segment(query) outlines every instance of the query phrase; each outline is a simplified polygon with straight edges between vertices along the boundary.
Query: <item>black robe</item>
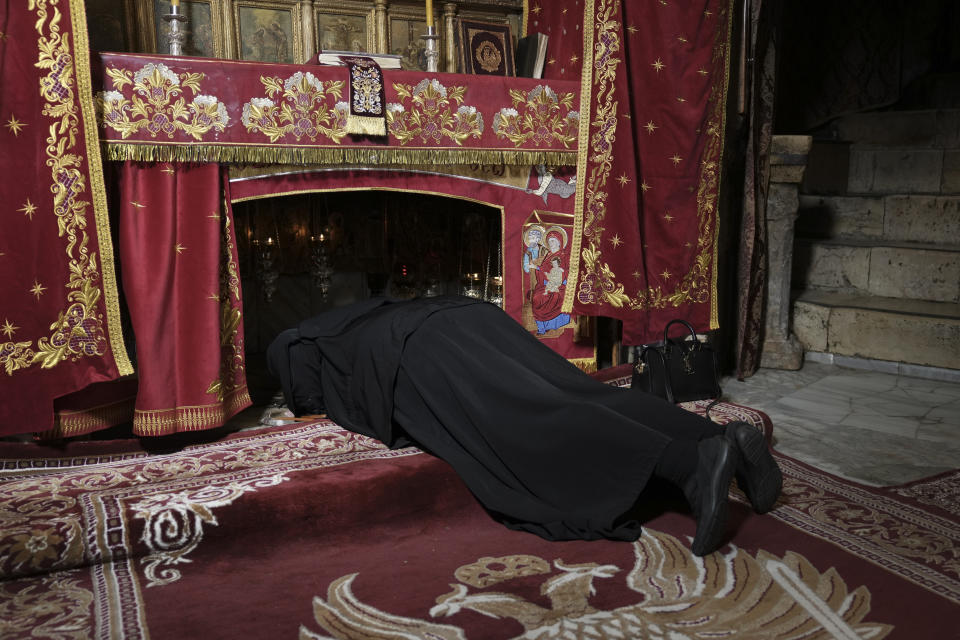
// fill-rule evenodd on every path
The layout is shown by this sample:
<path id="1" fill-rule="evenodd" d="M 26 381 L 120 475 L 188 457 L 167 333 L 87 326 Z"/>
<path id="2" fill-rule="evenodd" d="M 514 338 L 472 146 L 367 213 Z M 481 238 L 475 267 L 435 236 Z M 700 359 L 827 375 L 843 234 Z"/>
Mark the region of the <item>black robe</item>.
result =
<path id="1" fill-rule="evenodd" d="M 588 376 L 530 334 L 495 305 L 467 298 L 447 296 L 406 301 L 370 300 L 316 316 L 281 334 L 267 349 L 270 370 L 280 378 L 288 406 L 297 414 L 325 411 L 343 427 L 376 438 L 393 447 L 415 444 L 449 462 L 487 510 L 508 527 L 534 532 L 548 539 L 637 539 L 641 524 L 629 514 L 667 445 L 674 439 L 696 441 L 722 432 L 713 423 L 648 394 L 608 386 Z"/>

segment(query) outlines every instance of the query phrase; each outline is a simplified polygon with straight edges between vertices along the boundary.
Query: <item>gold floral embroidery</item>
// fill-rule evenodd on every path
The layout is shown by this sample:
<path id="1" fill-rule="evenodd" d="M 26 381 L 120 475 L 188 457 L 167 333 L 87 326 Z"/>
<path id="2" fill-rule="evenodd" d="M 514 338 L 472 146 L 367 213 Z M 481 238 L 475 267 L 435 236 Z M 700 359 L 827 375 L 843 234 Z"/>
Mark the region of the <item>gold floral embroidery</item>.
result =
<path id="1" fill-rule="evenodd" d="M 494 129 L 498 137 L 507 138 L 518 147 L 531 140 L 537 145 L 548 145 L 555 141 L 562 143 L 567 149 L 577 139 L 579 124 L 579 112 L 571 110 L 575 93 L 563 93 L 559 95 L 547 86 L 539 85 L 525 94 L 521 90 L 509 90 L 513 106 L 509 108 L 502 108 L 494 118 Z M 520 109 L 524 110 L 521 116 Z"/>
<path id="2" fill-rule="evenodd" d="M 76 79 L 74 75 L 74 58 L 68 41 L 59 28 L 64 19 L 55 3 L 37 0 L 30 5 L 37 12 L 38 56 L 36 66 L 48 72 L 40 78 L 40 94 L 45 101 L 42 113 L 56 121 L 49 126 L 45 150 L 52 177 L 53 211 L 57 218 L 59 236 L 66 238 L 66 250 L 69 266 L 69 277 L 66 285 L 68 306 L 50 326 L 51 336 L 38 338 L 35 350 L 31 341 L 0 343 L 0 361 L 8 375 L 38 363 L 44 368 L 50 368 L 67 359 L 76 360 L 82 357 L 105 355 L 107 344 L 103 324 L 103 314 L 97 309 L 102 295 L 101 285 L 102 281 L 96 253 L 89 250 L 90 242 L 86 212 L 92 203 L 87 199 L 88 177 L 82 170 L 86 158 L 79 149 L 81 142 L 82 111 L 76 98 Z M 124 354 L 116 353 L 119 365 L 125 358 Z"/>
<path id="3" fill-rule="evenodd" d="M 581 91 L 590 91 L 598 105 L 589 126 L 589 145 L 581 144 L 580 154 L 585 158 L 589 152 L 593 165 L 586 180 L 582 206 L 582 233 L 575 233 L 573 249 L 580 248 L 582 263 L 578 275 L 577 300 L 582 304 L 602 304 L 639 310 L 695 303 L 712 303 L 711 318 L 714 323 L 716 301 L 712 300 L 715 272 L 713 265 L 716 240 L 716 200 L 720 177 L 719 160 L 723 151 L 724 107 L 726 103 L 726 76 L 715 85 L 704 130 L 707 139 L 701 162 L 696 201 L 698 233 L 697 252 L 689 269 L 670 292 L 659 286 L 637 291 L 631 298 L 608 263 L 603 260 L 602 244 L 607 203 L 607 186 L 611 170 L 617 120 L 614 82 L 620 61 L 617 55 L 621 48 L 619 32 L 620 24 L 615 18 L 620 12 L 618 0 L 601 0 L 597 6 L 597 31 L 593 40 L 595 54 L 593 69 L 595 74 L 592 85 L 583 86 Z M 719 64 L 725 64 L 729 56 L 729 36 L 727 28 L 717 28 L 716 54 Z M 573 293 L 570 289 L 563 308 L 572 307 Z M 725 21 L 730 14 L 727 10 L 722 15 Z"/>
<path id="4" fill-rule="evenodd" d="M 594 74 L 592 82 L 581 87 L 581 105 L 592 103 L 585 98 L 591 94 L 597 105 L 595 112 L 583 124 L 589 123 L 589 141 L 582 141 L 579 149 L 578 174 L 586 173 L 586 157 L 590 157 L 592 164 L 584 182 L 584 197 L 577 204 L 578 216 L 583 226 L 575 230 L 572 251 L 582 256 L 577 290 L 568 287 L 563 309 L 571 308 L 573 294 L 581 304 L 597 304 L 606 303 L 619 308 L 629 301 L 623 285 L 616 282 L 616 275 L 607 263 L 602 261 L 602 222 L 606 215 L 607 186 L 611 172 L 617 121 L 617 106 L 614 82 L 620 60 L 616 55 L 620 50 L 619 23 L 612 17 L 619 13 L 619 1 L 599 2 L 596 11 L 596 32 L 593 39 L 595 53 L 591 68 Z M 591 27 L 593 7 L 588 5 L 584 11 L 591 11 Z"/>
<path id="5" fill-rule="evenodd" d="M 7 342 L 0 344 L 0 362 L 4 367 L 7 374 L 10 375 L 16 370 L 29 367 L 34 361 L 36 355 L 35 351 L 31 348 L 32 341 L 26 341 L 24 342 Z"/>
<path id="6" fill-rule="evenodd" d="M 341 100 L 344 87 L 344 81 L 321 81 L 311 73 L 297 72 L 285 80 L 275 77 L 261 77 L 268 98 L 253 98 L 243 105 L 241 121 L 249 132 L 263 132 L 273 143 L 292 134 L 298 141 L 305 136 L 314 142 L 321 134 L 339 144 L 341 140 L 347 133 L 346 129 L 349 105 Z M 330 98 L 337 101 L 332 109 L 328 106 Z"/>
<path id="7" fill-rule="evenodd" d="M 135 73 L 127 69 L 107 68 L 106 73 L 112 79 L 115 90 L 97 93 L 97 103 L 103 124 L 120 133 L 124 139 L 142 130 L 148 131 L 153 138 L 164 133 L 170 139 L 179 130 L 199 141 L 211 129 L 223 132 L 229 120 L 225 106 L 216 96 L 200 95 L 200 81 L 205 77 L 203 73 L 183 73 L 178 75 L 161 63 L 148 63 Z M 195 95 L 188 105 L 183 95 L 185 89 L 189 89 Z M 133 93 L 129 99 L 123 92 L 130 84 Z"/>
<path id="8" fill-rule="evenodd" d="M 415 86 L 396 83 L 392 86 L 401 102 L 387 104 L 387 129 L 402 146 L 419 137 L 423 144 L 439 144 L 444 137 L 459 145 L 469 138 L 480 138 L 483 130 L 483 116 L 475 107 L 462 104 L 467 87 L 461 86 L 444 87 L 437 79 L 424 79 Z M 410 103 L 409 110 L 404 104 L 408 99 Z M 453 103 L 457 103 L 457 110 L 453 111 Z"/>

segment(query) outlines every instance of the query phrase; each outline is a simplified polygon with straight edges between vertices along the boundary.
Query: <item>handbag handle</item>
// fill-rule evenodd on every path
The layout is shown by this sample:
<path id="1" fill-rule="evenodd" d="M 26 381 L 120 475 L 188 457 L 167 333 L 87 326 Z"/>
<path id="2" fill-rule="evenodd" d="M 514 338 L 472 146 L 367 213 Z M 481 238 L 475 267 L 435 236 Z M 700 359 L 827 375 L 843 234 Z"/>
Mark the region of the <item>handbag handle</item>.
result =
<path id="1" fill-rule="evenodd" d="M 671 326 L 675 324 L 681 324 L 687 328 L 693 340 L 693 345 L 699 345 L 699 341 L 695 330 L 691 324 L 684 320 L 680 319 L 674 319 L 667 324 L 664 330 L 664 344 L 670 344 L 669 331 Z"/>
<path id="2" fill-rule="evenodd" d="M 649 366 L 647 362 L 647 352 L 655 352 L 660 359 L 663 366 L 663 375 L 664 389 L 667 397 L 666 398 L 670 403 L 674 403 L 674 397 L 665 358 L 663 353 L 655 347 L 645 346 L 641 352 L 639 360 L 645 365 Z M 653 395 L 657 395 L 653 391 L 653 373 L 651 371 L 648 377 L 648 387 L 647 392 Z"/>

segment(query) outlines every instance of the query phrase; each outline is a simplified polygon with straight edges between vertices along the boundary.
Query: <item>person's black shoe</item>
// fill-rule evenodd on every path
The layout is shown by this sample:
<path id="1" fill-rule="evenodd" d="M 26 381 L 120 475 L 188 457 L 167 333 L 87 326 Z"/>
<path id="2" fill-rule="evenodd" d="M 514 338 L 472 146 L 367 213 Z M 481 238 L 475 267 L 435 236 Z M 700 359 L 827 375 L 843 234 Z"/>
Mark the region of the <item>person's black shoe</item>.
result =
<path id="1" fill-rule="evenodd" d="M 775 505 L 782 488 L 782 472 L 770 452 L 763 434 L 755 427 L 744 422 L 737 422 L 726 425 L 725 436 L 738 449 L 739 459 L 736 474 L 737 482 L 748 498 L 755 512 L 762 514 L 771 510 Z"/>
<path id="2" fill-rule="evenodd" d="M 698 464 L 696 473 L 689 479 L 683 488 L 694 514 L 697 524 L 696 532 L 691 548 L 695 555 L 704 556 L 716 550 L 720 545 L 724 536 L 728 511 L 728 495 L 730 484 L 736 469 L 738 456 L 736 447 L 724 436 L 716 436 L 698 442 Z"/>

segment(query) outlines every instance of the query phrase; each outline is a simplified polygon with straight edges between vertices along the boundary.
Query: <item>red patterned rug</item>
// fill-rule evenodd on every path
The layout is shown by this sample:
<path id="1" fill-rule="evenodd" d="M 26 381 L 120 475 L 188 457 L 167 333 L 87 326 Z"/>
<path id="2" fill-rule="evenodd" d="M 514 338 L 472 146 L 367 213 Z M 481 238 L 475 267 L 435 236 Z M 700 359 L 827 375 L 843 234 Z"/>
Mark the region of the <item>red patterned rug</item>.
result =
<path id="1" fill-rule="evenodd" d="M 393 450 L 325 421 L 247 433 L 165 454 L 123 453 L 25 456 L 0 460 L 0 637 L 5 638 L 413 638 L 954 638 L 960 593 L 959 471 L 905 486 L 877 489 L 856 485 L 780 456 L 786 483 L 781 504 L 767 516 L 752 515 L 740 494 L 734 491 L 733 539 L 720 553 L 697 559 L 688 551 L 695 524 L 690 516 L 662 503 L 652 510 L 644 535 L 636 542 L 550 542 L 497 525 L 481 509 L 446 464 L 415 449 Z M 736 407 L 730 409 L 764 422 L 762 414 Z"/>

